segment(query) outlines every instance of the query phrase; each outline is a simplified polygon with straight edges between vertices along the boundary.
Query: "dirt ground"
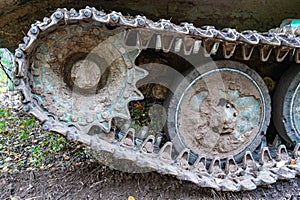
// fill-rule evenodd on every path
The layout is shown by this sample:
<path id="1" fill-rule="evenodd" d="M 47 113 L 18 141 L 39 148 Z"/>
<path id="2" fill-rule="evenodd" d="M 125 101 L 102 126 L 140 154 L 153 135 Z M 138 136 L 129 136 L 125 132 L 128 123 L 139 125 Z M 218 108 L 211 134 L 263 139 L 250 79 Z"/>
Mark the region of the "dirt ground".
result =
<path id="1" fill-rule="evenodd" d="M 48 171 L 35 171 L 12 174 L 0 174 L 0 199 L 58 199 L 133 199 L 170 199 L 258 199 L 300 199 L 300 179 L 298 178 L 292 181 L 282 181 L 267 188 L 260 187 L 256 190 L 251 192 L 228 193 L 222 192 L 217 192 L 211 189 L 200 188 L 190 183 L 179 181 L 173 177 L 160 175 L 154 172 L 141 174 L 131 174 L 113 170 L 96 162 L 77 165 L 66 171 L 57 169 Z"/>

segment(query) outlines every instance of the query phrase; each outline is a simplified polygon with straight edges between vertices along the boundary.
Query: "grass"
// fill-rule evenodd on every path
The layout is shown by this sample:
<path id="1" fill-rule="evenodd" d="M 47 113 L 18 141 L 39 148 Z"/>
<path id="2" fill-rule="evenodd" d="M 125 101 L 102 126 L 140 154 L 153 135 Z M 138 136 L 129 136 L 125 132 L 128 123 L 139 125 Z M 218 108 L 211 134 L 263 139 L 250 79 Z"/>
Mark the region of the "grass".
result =
<path id="1" fill-rule="evenodd" d="M 0 108 L 0 172 L 8 172 L 12 173 L 26 170 L 36 170 L 48 168 L 55 166 L 64 168 L 72 166 L 76 162 L 88 157 L 82 145 L 73 142 L 69 142 L 66 138 L 56 133 L 43 131 L 42 130 L 38 121 L 27 115 L 20 113 L 15 113 L 9 108 Z"/>

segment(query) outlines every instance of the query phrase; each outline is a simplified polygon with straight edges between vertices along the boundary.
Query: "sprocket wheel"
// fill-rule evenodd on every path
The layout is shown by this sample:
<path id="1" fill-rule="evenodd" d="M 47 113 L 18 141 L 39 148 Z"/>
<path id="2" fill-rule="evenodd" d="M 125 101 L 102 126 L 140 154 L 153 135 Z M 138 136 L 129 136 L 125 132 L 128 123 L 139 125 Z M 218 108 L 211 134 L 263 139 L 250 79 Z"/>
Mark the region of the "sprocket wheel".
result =
<path id="1" fill-rule="evenodd" d="M 124 43 L 122 28 L 114 27 L 108 27 L 103 24 L 90 20 L 88 23 L 84 20 L 76 20 L 76 23 L 70 23 L 59 26 L 54 29 L 50 28 L 40 33 L 27 49 L 22 65 L 24 69 L 28 69 L 27 75 L 29 88 L 22 88 L 25 95 L 30 91 L 30 95 L 34 101 L 29 104 L 32 109 L 31 112 L 44 122 L 44 128 L 62 133 L 68 132 L 71 128 L 75 129 L 77 133 L 84 134 L 99 130 L 109 132 L 111 128 L 111 122 L 114 117 L 129 119 L 130 115 L 128 108 L 128 104 L 130 101 L 143 99 L 143 94 L 136 88 L 136 82 L 146 76 L 148 72 L 138 67 L 134 64 L 135 58 L 140 54 L 140 49 L 130 49 Z"/>
<path id="2" fill-rule="evenodd" d="M 241 63 L 230 61 L 215 61 L 203 65 L 194 70 L 187 75 L 185 80 L 181 82 L 175 91 L 173 96 L 169 102 L 168 109 L 168 132 L 178 153 L 185 148 L 191 149 L 194 153 L 205 157 L 209 160 L 216 158 L 224 160 L 230 156 L 234 156 L 237 161 L 241 161 L 244 152 L 248 150 L 252 152 L 257 148 L 265 134 L 270 120 L 270 99 L 267 88 L 263 81 L 257 73 Z"/>

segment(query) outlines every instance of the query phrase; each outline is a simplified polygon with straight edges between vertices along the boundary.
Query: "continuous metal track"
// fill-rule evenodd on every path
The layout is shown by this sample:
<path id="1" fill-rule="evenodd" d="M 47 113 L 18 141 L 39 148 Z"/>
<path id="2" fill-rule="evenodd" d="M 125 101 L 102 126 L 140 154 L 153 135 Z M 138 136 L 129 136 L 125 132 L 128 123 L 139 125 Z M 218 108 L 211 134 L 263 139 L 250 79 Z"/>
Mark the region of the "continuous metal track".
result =
<path id="1" fill-rule="evenodd" d="M 167 52 L 171 50 L 175 52 L 183 51 L 185 55 L 203 53 L 206 57 L 216 53 L 220 47 L 225 59 L 234 55 L 237 46 L 242 47 L 242 56 L 245 61 L 250 59 L 254 50 L 258 48 L 261 61 L 267 61 L 272 55 L 279 63 L 288 57 L 293 58 L 296 63 L 300 63 L 300 41 L 295 34 L 276 33 L 272 32 L 260 33 L 253 31 L 238 32 L 233 29 L 228 28 L 221 30 L 217 30 L 213 27 L 209 26 L 198 28 L 188 23 L 176 25 L 167 20 L 162 20 L 154 22 L 142 16 L 130 17 L 124 16 L 120 13 L 114 12 L 107 14 L 94 8 L 87 7 L 78 12 L 74 10 L 59 9 L 48 18 L 44 18 L 43 22 L 37 22 L 33 24 L 24 40 L 15 53 L 16 63 L 13 80 L 16 88 L 22 91 L 23 95 L 24 110 L 36 116 L 42 123 L 44 129 L 58 132 L 70 139 L 82 142 L 89 146 L 94 150 L 99 151 L 116 159 L 125 160 L 132 163 L 140 168 L 150 169 L 163 174 L 170 174 L 180 179 L 190 181 L 202 187 L 210 187 L 217 190 L 228 191 L 253 190 L 258 186 L 271 184 L 282 179 L 291 179 L 300 174 L 300 144 L 295 145 L 294 152 L 288 152 L 284 145 L 280 145 L 277 151 L 270 151 L 266 146 L 260 149 L 258 160 L 254 159 L 251 152 L 246 152 L 242 163 L 237 165 L 233 157 L 228 157 L 225 166 L 221 166 L 220 158 L 216 158 L 207 166 L 205 157 L 198 156 L 196 160 L 190 161 L 190 149 L 185 149 L 176 156 L 172 150 L 173 143 L 169 141 L 159 147 L 157 138 L 152 135 L 148 136 L 145 140 L 139 141 L 135 138 L 135 130 L 131 128 L 123 134 L 116 131 L 111 132 L 112 139 L 105 139 L 97 134 L 90 134 L 80 133 L 75 127 L 67 126 L 54 117 L 47 114 L 33 97 L 32 90 L 27 75 L 29 68 L 29 60 L 33 51 L 35 42 L 44 34 L 52 34 L 58 27 L 76 23 L 91 23 L 95 22 L 106 25 L 116 27 L 125 32 L 124 39 L 131 33 L 136 31 L 136 46 L 140 49 L 147 49 L 151 39 L 155 39 L 155 48 Z M 205 48 L 203 52 L 200 52 L 201 47 Z"/>

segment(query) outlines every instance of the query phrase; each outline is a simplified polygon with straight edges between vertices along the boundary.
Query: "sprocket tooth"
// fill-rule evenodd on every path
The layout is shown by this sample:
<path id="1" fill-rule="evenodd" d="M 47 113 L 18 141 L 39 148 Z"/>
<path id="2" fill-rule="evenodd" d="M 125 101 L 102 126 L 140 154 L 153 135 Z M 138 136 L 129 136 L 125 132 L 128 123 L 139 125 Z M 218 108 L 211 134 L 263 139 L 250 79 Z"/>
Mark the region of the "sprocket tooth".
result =
<path id="1" fill-rule="evenodd" d="M 144 153 L 150 154 L 154 152 L 154 147 L 155 137 L 153 135 L 149 135 L 144 141 L 141 146 L 141 151 Z"/>
<path id="2" fill-rule="evenodd" d="M 172 142 L 168 142 L 166 143 L 165 143 L 163 147 L 160 150 L 158 154 L 159 154 L 159 158 L 162 160 L 165 160 L 172 161 L 172 155 L 171 157 L 173 144 Z"/>
<path id="3" fill-rule="evenodd" d="M 185 170 L 187 170 L 191 168 L 191 165 L 189 164 L 190 150 L 188 148 L 184 148 L 186 149 L 182 150 L 175 160 L 176 164 L 181 168 Z"/>
<path id="4" fill-rule="evenodd" d="M 193 53 L 194 54 L 198 54 L 201 48 L 202 41 L 200 40 L 195 40 L 194 44 Z"/>
<path id="5" fill-rule="evenodd" d="M 223 55 L 225 59 L 227 59 L 231 58 L 234 54 L 236 47 L 236 43 L 225 42 L 224 41 L 222 45 L 223 47 Z"/>
<path id="6" fill-rule="evenodd" d="M 135 129 L 131 128 L 125 133 L 125 134 L 121 140 L 120 143 L 120 145 L 129 147 L 133 147 L 135 144 Z"/>

